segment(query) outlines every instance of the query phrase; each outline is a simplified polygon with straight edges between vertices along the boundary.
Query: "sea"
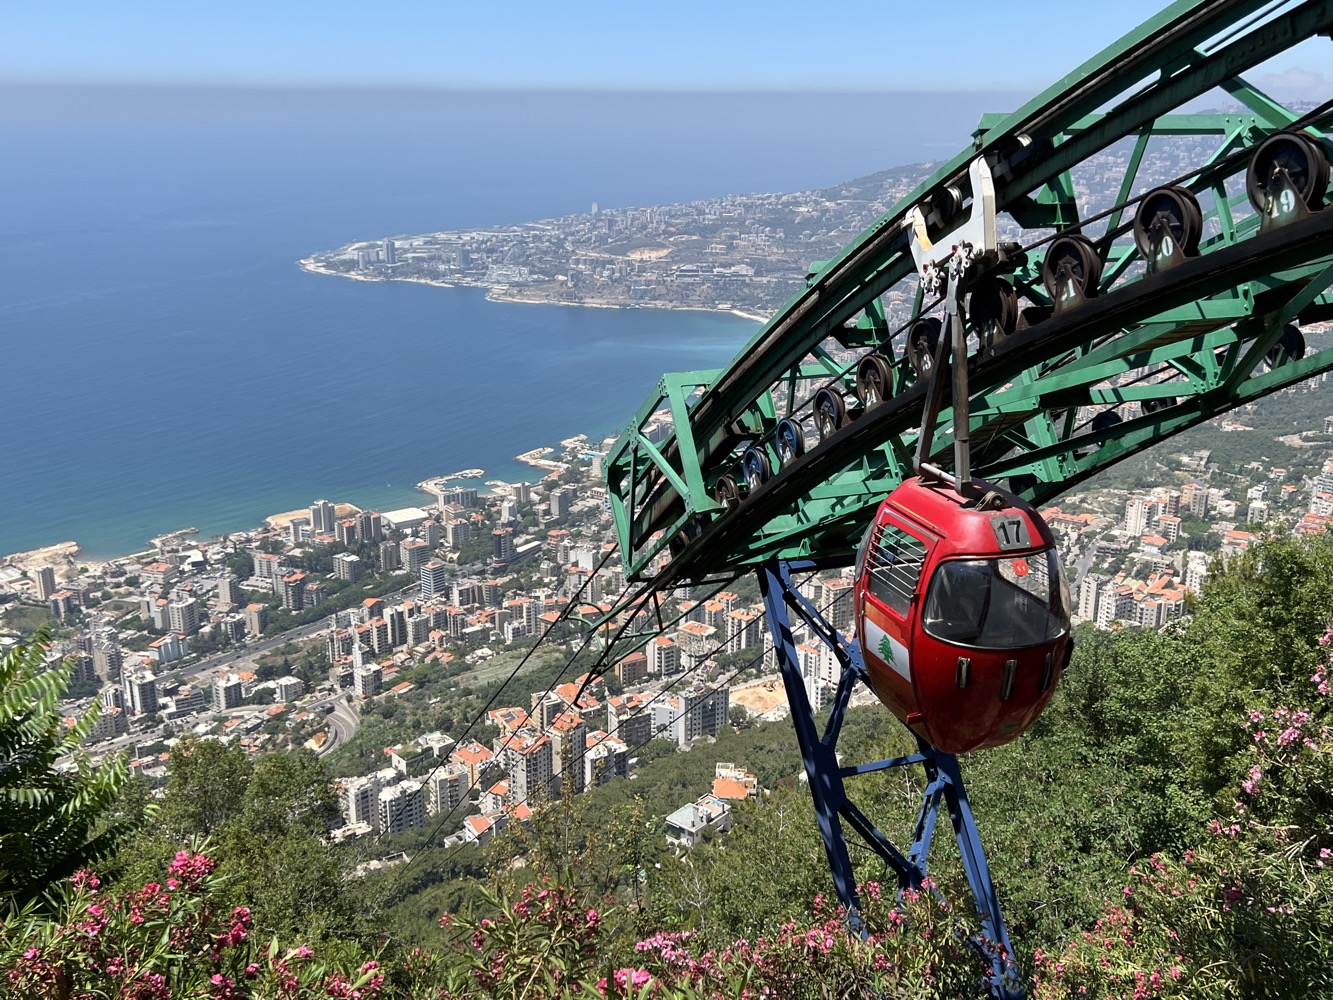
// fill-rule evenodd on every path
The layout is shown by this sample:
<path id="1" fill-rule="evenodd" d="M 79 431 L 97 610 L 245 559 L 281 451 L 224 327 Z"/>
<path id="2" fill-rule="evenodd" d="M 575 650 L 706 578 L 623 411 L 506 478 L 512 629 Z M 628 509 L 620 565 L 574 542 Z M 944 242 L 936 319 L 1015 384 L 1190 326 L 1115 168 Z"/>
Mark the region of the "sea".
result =
<path id="1" fill-rule="evenodd" d="M 263 517 L 325 498 L 383 510 L 422 502 L 414 483 L 467 468 L 484 468 L 486 479 L 537 480 L 543 473 L 513 460 L 517 454 L 582 432 L 597 438 L 620 431 L 663 372 L 722 366 L 754 334 L 755 323 L 722 313 L 589 309 L 489 302 L 481 290 L 353 281 L 302 272 L 299 258 L 358 239 L 532 221 L 606 206 L 653 205 L 736 193 L 820 188 L 891 166 L 947 158 L 964 145 L 980 113 L 1015 107 L 1018 95 L 988 94 L 362 91 L 2 85 L 0 89 L 0 188 L 5 194 L 0 220 L 0 555 L 75 539 L 84 558 L 101 559 L 144 549 L 152 536 L 193 525 L 204 538 L 257 525 Z"/>

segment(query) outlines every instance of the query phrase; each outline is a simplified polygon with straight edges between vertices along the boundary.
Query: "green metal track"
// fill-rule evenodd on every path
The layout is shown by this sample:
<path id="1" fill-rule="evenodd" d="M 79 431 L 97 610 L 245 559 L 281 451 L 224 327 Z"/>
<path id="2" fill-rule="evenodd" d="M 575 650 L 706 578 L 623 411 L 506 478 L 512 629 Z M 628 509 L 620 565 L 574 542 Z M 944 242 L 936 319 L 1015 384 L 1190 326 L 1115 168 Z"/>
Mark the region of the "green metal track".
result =
<path id="1" fill-rule="evenodd" d="M 984 117 L 971 146 L 945 165 L 831 261 L 817 266 L 807 289 L 788 303 L 724 370 L 666 375 L 609 454 L 604 467 L 622 556 L 629 577 L 660 585 L 732 574 L 775 558 L 847 558 L 876 505 L 910 470 L 926 391 L 903 356 L 903 325 L 915 315 L 939 314 L 930 301 L 894 310 L 918 290 L 908 215 L 919 207 L 932 240 L 944 244 L 970 205 L 969 169 L 979 156 L 990 166 L 1000 218 L 1020 230 L 1028 262 L 1012 277 L 1032 309 L 1033 324 L 968 362 L 973 473 L 989 479 L 1028 475 L 1024 493 L 1041 503 L 1108 465 L 1187 427 L 1333 367 L 1333 351 L 1267 360 L 1285 324 L 1333 317 L 1333 208 L 1261 230 L 1243 192 L 1249 150 L 1274 132 L 1298 124 L 1328 149 L 1330 113 L 1304 118 L 1248 85 L 1240 75 L 1303 39 L 1333 30 L 1333 2 L 1275 4 L 1253 0 L 1181 1 L 1126 36 L 1012 115 Z M 1152 138 L 1205 136 L 1215 150 L 1181 179 L 1205 205 L 1205 238 L 1198 255 L 1150 276 L 1127 227 L 1134 214 L 1133 194 L 1148 186 L 1137 174 Z M 772 430 L 783 416 L 810 422 L 809 398 L 818 386 L 834 387 L 852 406 L 856 360 L 873 349 L 893 362 L 894 395 L 780 470 Z M 1094 221 L 1106 229 L 1097 245 L 1104 264 L 1100 294 L 1072 308 L 1052 309 L 1040 278 L 1045 238 Z M 1119 141 L 1132 140 L 1115 210 L 1093 220 L 1080 211 L 1070 170 Z M 711 498 L 719 475 L 737 475 L 740 453 L 751 445 L 766 448 L 775 475 L 731 510 Z M 1176 109 L 1219 86 L 1247 110 L 1237 114 L 1181 114 Z M 952 412 L 944 408 L 933 436 L 937 464 L 948 464 Z M 1093 433 L 1091 415 L 1108 408 L 1127 419 Z M 1167 404 L 1145 414 L 1144 401 Z"/>

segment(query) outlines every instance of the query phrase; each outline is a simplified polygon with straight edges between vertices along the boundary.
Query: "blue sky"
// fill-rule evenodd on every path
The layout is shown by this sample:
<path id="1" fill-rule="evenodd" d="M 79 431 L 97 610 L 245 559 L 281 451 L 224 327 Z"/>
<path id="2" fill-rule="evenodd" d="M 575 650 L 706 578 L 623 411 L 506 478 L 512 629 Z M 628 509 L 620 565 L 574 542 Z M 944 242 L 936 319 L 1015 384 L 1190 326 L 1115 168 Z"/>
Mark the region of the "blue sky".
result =
<path id="1" fill-rule="evenodd" d="M 1164 0 L 1141 0 L 1059 5 L 1030 2 L 858 0 L 740 2 L 685 0 L 662 4 L 584 0 L 562 3 L 510 0 L 498 3 L 409 0 L 393 3 L 292 0 L 230 0 L 224 3 L 151 0 L 42 0 L 5 5 L 0 14 L 0 79 L 15 82 L 93 82 L 502 88 L 942 90 L 998 89 L 1031 91 L 1045 86 L 1160 9 Z M 1289 58 L 1275 71 L 1302 70 L 1316 77 L 1333 61 L 1333 51 Z"/>

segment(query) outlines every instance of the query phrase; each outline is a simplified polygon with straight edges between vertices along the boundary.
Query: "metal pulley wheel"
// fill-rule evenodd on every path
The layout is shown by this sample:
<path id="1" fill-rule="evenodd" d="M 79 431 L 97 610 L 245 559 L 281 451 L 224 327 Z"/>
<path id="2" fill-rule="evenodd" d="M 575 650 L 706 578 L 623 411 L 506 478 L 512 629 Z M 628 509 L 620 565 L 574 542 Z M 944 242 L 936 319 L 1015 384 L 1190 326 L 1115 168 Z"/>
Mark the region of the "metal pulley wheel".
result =
<path id="1" fill-rule="evenodd" d="M 1202 212 L 1195 196 L 1188 189 L 1178 186 L 1167 186 L 1152 190 L 1141 199 L 1136 210 L 1133 229 L 1136 243 L 1141 255 L 1147 259 L 1154 251 L 1153 239 L 1157 238 L 1156 252 L 1164 256 L 1174 255 L 1177 249 L 1185 256 L 1196 256 L 1202 231 Z"/>
<path id="2" fill-rule="evenodd" d="M 752 446 L 743 453 L 741 465 L 748 492 L 752 493 L 759 489 L 771 476 L 771 466 L 767 455 L 764 449 L 758 446 Z"/>
<path id="3" fill-rule="evenodd" d="M 1277 367 L 1283 355 L 1293 360 L 1300 360 L 1306 353 L 1306 341 L 1298 327 L 1293 324 L 1286 324 L 1278 343 L 1266 355 L 1266 362 L 1270 368 Z"/>
<path id="4" fill-rule="evenodd" d="M 825 387 L 817 391 L 813 399 L 813 411 L 820 441 L 825 441 L 848 422 L 846 404 L 841 395 Z"/>
<path id="5" fill-rule="evenodd" d="M 1056 238 L 1048 248 L 1042 264 L 1043 284 L 1053 301 L 1059 300 L 1061 279 L 1067 276 L 1085 298 L 1094 297 L 1098 292 L 1103 264 L 1091 241 L 1082 235 L 1067 235 Z"/>
<path id="6" fill-rule="evenodd" d="M 994 346 L 1014 332 L 1017 327 L 1019 316 L 1018 296 L 1012 284 L 1003 277 L 989 277 L 981 280 L 972 289 L 968 302 L 968 317 L 983 346 Z"/>
<path id="7" fill-rule="evenodd" d="M 1323 204 L 1329 182 L 1330 168 L 1326 153 L 1318 143 L 1300 132 L 1280 132 L 1271 136 L 1258 146 L 1250 160 L 1246 176 L 1247 195 L 1254 208 L 1261 213 L 1266 212 L 1268 188 L 1281 174 L 1285 175 L 1296 195 L 1311 211 L 1320 208 Z M 1282 206 L 1289 212 L 1296 206 Z"/>
<path id="8" fill-rule="evenodd" d="M 875 352 L 863 357 L 858 365 L 856 379 L 856 394 L 865 409 L 869 409 L 888 399 L 892 394 L 892 369 L 887 359 Z"/>
<path id="9" fill-rule="evenodd" d="M 800 423 L 790 418 L 783 418 L 777 425 L 775 432 L 775 447 L 781 467 L 785 467 L 805 453 L 804 430 Z"/>
<path id="10" fill-rule="evenodd" d="M 961 211 L 964 200 L 963 193 L 957 186 L 949 185 L 934 193 L 930 198 L 929 202 L 931 213 L 935 216 L 937 225 L 943 226 Z"/>
<path id="11" fill-rule="evenodd" d="M 908 330 L 907 341 L 907 353 L 909 362 L 919 377 L 925 377 L 932 372 L 934 365 L 934 355 L 939 343 L 942 326 L 941 321 L 935 317 L 926 317 L 917 320 Z"/>
<path id="12" fill-rule="evenodd" d="M 1176 405 L 1178 401 L 1175 397 L 1161 397 L 1163 398 L 1147 399 L 1141 401 L 1141 408 L 1144 415 L 1150 415 Z"/>
<path id="13" fill-rule="evenodd" d="M 713 490 L 714 499 L 722 506 L 727 509 L 731 509 L 739 505 L 740 493 L 738 485 L 734 477 L 729 474 L 724 474 L 717 479 Z"/>
<path id="14" fill-rule="evenodd" d="M 1104 410 L 1095 415 L 1091 422 L 1091 430 L 1094 432 L 1101 432 L 1124 421 L 1120 414 L 1113 410 Z"/>

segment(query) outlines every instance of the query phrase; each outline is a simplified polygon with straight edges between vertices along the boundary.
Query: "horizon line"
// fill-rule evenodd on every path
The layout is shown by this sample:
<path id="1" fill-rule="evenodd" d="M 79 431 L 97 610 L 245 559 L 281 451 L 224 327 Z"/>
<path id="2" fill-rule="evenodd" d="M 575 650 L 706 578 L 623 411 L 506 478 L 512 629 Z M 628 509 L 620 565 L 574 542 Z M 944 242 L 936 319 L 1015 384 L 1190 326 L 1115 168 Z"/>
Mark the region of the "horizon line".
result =
<path id="1" fill-rule="evenodd" d="M 275 81 L 269 82 L 234 80 L 203 81 L 193 80 L 174 81 L 118 79 L 44 79 L 0 77 L 0 88 L 163 90 L 198 90 L 254 92 L 286 91 L 303 93 L 348 91 L 395 93 L 552 94 L 618 95 L 625 94 L 733 95 L 744 96 L 789 95 L 867 95 L 890 94 L 940 95 L 945 94 L 972 95 L 992 93 L 1029 93 L 1030 89 L 1014 85 L 996 86 L 922 88 L 910 86 L 814 86 L 784 85 L 762 86 L 700 85 L 696 86 L 666 85 L 558 84 L 511 85 L 483 83 L 448 83 L 297 81 Z"/>

